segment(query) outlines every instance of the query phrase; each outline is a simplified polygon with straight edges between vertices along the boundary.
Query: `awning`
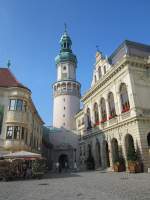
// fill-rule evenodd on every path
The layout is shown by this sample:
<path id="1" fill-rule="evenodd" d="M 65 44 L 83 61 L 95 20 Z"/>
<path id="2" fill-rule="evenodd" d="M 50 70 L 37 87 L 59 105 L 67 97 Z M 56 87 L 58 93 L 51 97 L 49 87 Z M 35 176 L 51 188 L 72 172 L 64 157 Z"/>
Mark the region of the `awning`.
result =
<path id="1" fill-rule="evenodd" d="M 26 151 L 17 151 L 19 152 L 10 153 L 3 156 L 5 158 L 29 158 L 27 159 L 34 158 L 41 158 L 41 154 L 34 153 Z"/>

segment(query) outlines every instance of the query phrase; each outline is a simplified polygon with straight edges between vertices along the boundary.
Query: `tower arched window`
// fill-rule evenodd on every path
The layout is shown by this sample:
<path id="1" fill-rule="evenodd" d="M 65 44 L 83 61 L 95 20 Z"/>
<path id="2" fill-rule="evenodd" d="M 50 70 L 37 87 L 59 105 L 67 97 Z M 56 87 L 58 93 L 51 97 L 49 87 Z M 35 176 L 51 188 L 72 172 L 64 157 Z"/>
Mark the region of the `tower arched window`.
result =
<path id="1" fill-rule="evenodd" d="M 103 99 L 102 97 L 100 102 L 101 112 L 101 116 L 102 120 L 101 118 L 101 123 L 105 123 L 103 122 L 107 121 L 106 105 L 104 97 Z"/>
<path id="2" fill-rule="evenodd" d="M 96 102 L 94 105 L 94 113 L 95 125 L 98 125 L 99 123 L 99 118 L 98 105 Z"/>
<path id="3" fill-rule="evenodd" d="M 67 46 L 66 41 L 64 44 L 64 48 L 66 48 L 66 44 Z"/>
<path id="4" fill-rule="evenodd" d="M 110 92 L 108 96 L 109 112 L 109 119 L 110 119 L 116 116 L 116 112 L 115 108 L 114 97 L 112 92 Z"/>
<path id="5" fill-rule="evenodd" d="M 90 109 L 88 107 L 87 112 L 87 129 L 91 129 L 92 128 L 91 123 L 91 118 Z"/>
<path id="6" fill-rule="evenodd" d="M 63 83 L 61 86 L 62 90 L 65 91 L 66 89 L 66 83 Z"/>
<path id="7" fill-rule="evenodd" d="M 120 87 L 120 97 L 121 101 L 122 113 L 125 112 L 127 112 L 130 108 L 129 100 L 128 95 L 127 88 L 125 83 L 122 83 Z"/>

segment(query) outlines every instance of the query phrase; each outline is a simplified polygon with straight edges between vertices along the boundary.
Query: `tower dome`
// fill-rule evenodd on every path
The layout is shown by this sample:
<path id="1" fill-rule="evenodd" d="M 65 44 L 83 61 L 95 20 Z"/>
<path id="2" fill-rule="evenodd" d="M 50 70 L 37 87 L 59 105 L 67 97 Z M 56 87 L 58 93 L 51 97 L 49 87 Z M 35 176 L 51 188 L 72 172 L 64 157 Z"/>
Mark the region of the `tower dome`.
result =
<path id="1" fill-rule="evenodd" d="M 56 64 L 57 64 L 64 61 L 71 61 L 75 63 L 77 63 L 77 59 L 75 55 L 72 52 L 72 48 L 71 50 L 72 43 L 71 39 L 66 30 L 65 31 L 61 37 L 60 41 L 60 45 L 61 47 L 60 52 L 58 56 L 56 56 L 55 60 Z"/>

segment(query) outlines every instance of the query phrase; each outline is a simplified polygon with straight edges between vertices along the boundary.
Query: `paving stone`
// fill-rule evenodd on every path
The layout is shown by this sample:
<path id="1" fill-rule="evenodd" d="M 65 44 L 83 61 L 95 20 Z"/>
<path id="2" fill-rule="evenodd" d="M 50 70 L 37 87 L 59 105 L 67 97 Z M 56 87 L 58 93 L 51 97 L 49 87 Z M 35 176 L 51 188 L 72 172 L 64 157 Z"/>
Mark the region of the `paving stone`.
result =
<path id="1" fill-rule="evenodd" d="M 13 199 L 22 200 L 82 200 L 141 200 L 150 200 L 150 174 L 146 173 L 137 174 L 119 173 L 114 173 L 110 172 L 106 173 L 103 173 L 99 171 L 93 172 L 83 172 L 67 174 L 49 174 L 44 178 L 40 180 L 11 181 L 9 182 L 0 182 L 0 200 L 15 200 Z"/>

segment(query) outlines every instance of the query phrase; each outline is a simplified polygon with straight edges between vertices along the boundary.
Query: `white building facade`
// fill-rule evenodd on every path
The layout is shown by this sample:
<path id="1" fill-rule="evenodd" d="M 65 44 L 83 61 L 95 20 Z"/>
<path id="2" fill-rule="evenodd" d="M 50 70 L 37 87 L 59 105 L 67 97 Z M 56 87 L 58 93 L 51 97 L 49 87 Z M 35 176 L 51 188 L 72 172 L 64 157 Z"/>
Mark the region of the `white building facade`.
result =
<path id="1" fill-rule="evenodd" d="M 148 171 L 150 167 L 150 155 L 149 151 L 150 147 L 150 102 L 149 104 L 150 94 L 150 46 L 128 41 L 124 41 L 118 48 L 109 58 L 104 57 L 101 52 L 97 51 L 95 65 L 91 87 L 87 93 L 83 96 L 81 100 L 83 103 L 83 108 L 75 117 L 77 130 L 80 137 L 79 143 L 80 147 L 80 165 L 81 169 L 91 168 L 107 168 L 113 171 L 113 165 L 117 158 L 121 156 L 124 159 L 127 170 L 129 146 L 130 147 L 134 148 L 138 155 L 138 158 L 143 166 L 144 171 Z"/>

